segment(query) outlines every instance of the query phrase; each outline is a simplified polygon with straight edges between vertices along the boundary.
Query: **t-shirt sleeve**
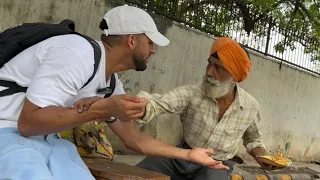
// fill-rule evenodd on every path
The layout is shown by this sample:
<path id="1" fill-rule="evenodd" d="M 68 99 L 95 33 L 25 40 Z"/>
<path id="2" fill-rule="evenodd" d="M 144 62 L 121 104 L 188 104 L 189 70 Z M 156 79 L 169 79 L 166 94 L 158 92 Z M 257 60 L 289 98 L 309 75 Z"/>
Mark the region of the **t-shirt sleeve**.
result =
<path id="1" fill-rule="evenodd" d="M 55 106 L 66 106 L 67 102 L 76 96 L 79 90 L 88 80 L 91 76 L 93 72 L 94 66 L 94 55 L 93 50 L 87 50 L 83 52 L 78 52 L 74 50 L 67 47 L 51 47 L 44 57 L 40 60 L 40 64 L 31 81 L 26 93 L 26 98 L 34 104 L 40 107 Z"/>

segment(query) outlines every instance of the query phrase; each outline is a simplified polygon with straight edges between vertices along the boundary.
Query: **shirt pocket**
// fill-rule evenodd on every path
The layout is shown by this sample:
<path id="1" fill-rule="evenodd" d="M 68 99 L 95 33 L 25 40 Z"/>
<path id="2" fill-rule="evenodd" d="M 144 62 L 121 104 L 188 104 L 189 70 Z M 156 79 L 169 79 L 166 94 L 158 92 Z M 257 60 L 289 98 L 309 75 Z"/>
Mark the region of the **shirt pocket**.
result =
<path id="1" fill-rule="evenodd" d="M 224 132 L 224 141 L 222 143 L 222 150 L 226 152 L 230 153 L 234 151 L 238 148 L 238 145 L 245 131 L 245 128 L 239 127 L 235 127 L 237 128 L 228 128 L 224 129 L 223 134 Z"/>

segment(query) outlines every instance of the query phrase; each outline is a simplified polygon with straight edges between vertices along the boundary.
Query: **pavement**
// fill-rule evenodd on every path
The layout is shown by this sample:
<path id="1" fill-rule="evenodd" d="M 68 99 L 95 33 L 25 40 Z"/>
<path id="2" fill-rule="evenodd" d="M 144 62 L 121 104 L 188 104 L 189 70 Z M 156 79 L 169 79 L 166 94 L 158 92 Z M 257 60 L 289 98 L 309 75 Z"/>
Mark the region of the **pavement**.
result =
<path id="1" fill-rule="evenodd" d="M 245 161 L 244 164 L 234 165 L 234 170 L 231 177 L 231 180 L 320 180 L 320 166 L 316 164 L 299 162 L 293 162 L 291 166 L 283 169 L 275 170 L 270 171 L 262 170 L 256 162 L 252 161 Z M 114 161 L 116 162 L 123 163 L 134 166 L 143 159 L 145 158 L 145 156 L 139 155 L 125 155 L 115 154 Z"/>

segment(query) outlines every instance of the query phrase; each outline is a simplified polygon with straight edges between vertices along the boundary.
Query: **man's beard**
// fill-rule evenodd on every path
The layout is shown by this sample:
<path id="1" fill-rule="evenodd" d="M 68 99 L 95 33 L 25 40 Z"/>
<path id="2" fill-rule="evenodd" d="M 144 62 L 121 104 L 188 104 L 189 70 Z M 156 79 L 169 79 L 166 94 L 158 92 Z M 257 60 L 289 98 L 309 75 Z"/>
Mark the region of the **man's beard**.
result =
<path id="1" fill-rule="evenodd" d="M 138 52 L 138 51 L 134 51 L 136 52 L 133 52 L 132 58 L 135 66 L 136 71 L 142 71 L 146 70 L 147 66 L 146 61 L 144 55 Z"/>
<path id="2" fill-rule="evenodd" d="M 235 86 L 236 82 L 232 79 L 228 80 L 223 82 L 215 80 L 210 77 L 207 77 L 205 76 L 202 83 L 201 87 L 203 95 L 204 95 L 209 98 L 216 99 L 224 96 Z"/>

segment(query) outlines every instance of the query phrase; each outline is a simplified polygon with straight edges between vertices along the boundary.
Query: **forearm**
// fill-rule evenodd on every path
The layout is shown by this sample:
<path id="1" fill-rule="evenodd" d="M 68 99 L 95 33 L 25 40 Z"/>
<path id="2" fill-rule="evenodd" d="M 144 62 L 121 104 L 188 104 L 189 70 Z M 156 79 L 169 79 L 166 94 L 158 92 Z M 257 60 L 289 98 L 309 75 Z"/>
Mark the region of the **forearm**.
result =
<path id="1" fill-rule="evenodd" d="M 148 123 L 151 119 L 152 119 L 157 116 L 164 113 L 170 113 L 181 115 L 179 114 L 185 113 L 184 112 L 189 104 L 190 99 L 193 95 L 193 90 L 192 86 L 181 86 L 162 95 L 158 94 L 150 94 L 146 92 L 142 91 L 139 92 L 137 96 L 149 99 L 149 104 L 146 106 L 145 113 L 142 119 L 137 121 L 142 124 Z"/>
<path id="2" fill-rule="evenodd" d="M 265 148 L 262 138 L 262 134 L 260 130 L 260 123 L 258 123 L 260 118 L 257 119 L 246 131 L 243 136 L 243 144 L 246 148 L 248 153 L 251 154 L 251 152 L 255 152 L 257 151 L 254 149 L 258 149 L 258 150 L 257 152 L 262 153 L 266 152 L 265 151 Z M 264 150 L 264 152 L 259 150 L 260 149 Z"/>
<path id="3" fill-rule="evenodd" d="M 168 158 L 179 159 L 188 160 L 188 154 L 191 150 L 178 148 L 177 147 L 164 143 L 153 138 L 149 136 L 140 133 L 137 135 L 129 141 L 125 143 L 127 147 L 137 152 L 139 152 L 149 156 L 165 157 Z"/>
<path id="4" fill-rule="evenodd" d="M 53 133 L 57 133 L 67 129 L 70 129 L 84 123 L 92 120 L 101 116 L 100 112 L 91 109 L 81 114 L 79 114 L 76 109 L 72 109 L 64 107 L 46 107 L 44 108 L 38 108 L 31 110 L 22 110 L 19 119 L 18 124 L 18 128 L 20 132 L 23 136 L 28 136 L 45 135 Z"/>

